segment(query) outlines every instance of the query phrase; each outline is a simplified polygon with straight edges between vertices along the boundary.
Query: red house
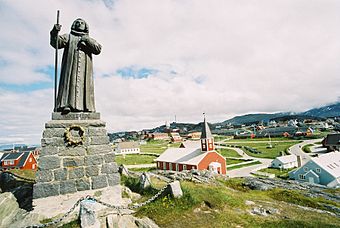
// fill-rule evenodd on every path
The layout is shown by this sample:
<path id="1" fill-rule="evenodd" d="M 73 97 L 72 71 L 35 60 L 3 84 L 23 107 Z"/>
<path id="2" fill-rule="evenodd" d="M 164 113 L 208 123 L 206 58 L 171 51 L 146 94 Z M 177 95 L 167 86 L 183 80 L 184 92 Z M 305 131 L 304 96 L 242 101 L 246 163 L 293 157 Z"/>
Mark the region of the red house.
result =
<path id="1" fill-rule="evenodd" d="M 195 169 L 200 170 L 210 170 L 216 173 L 221 174 L 226 174 L 226 161 L 224 157 L 215 151 L 214 142 L 210 129 L 204 117 L 204 125 L 202 131 L 200 142 L 200 148 L 195 147 L 179 148 L 169 148 L 156 159 L 157 164 L 157 168 L 163 170 L 169 170 L 178 171 Z"/>
<path id="2" fill-rule="evenodd" d="M 2 157 L 0 159 L 0 169 L 2 170 L 15 169 L 27 169 L 36 170 L 37 168 L 37 162 L 32 152 L 12 152 L 8 153 L 4 153 Z"/>

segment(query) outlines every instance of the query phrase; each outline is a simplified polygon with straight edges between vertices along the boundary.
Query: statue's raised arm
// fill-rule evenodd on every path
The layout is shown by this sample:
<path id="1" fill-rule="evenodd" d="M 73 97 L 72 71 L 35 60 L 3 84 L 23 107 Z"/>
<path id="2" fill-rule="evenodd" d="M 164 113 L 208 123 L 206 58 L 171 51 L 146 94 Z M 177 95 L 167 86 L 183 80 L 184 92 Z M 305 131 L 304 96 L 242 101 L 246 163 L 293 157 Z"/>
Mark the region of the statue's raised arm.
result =
<path id="1" fill-rule="evenodd" d="M 97 55 L 101 53 L 101 45 L 95 40 L 89 36 L 89 25 L 82 19 L 78 18 L 73 23 L 71 27 L 71 32 L 68 34 L 58 35 L 58 33 L 61 29 L 61 25 L 55 24 L 50 33 L 50 43 L 55 49 L 57 40 L 58 40 L 58 49 L 64 48 L 64 51 L 62 60 L 60 78 L 56 106 L 57 112 L 67 113 L 70 112 L 95 112 L 94 90 L 93 73 L 92 54 Z"/>

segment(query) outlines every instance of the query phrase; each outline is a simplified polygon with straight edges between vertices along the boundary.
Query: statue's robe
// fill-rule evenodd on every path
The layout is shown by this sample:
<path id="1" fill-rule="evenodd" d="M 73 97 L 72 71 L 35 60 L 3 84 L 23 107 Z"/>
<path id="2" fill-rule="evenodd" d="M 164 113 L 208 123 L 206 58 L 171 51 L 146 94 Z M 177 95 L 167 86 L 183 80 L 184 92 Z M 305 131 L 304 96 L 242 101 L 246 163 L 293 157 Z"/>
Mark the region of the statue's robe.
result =
<path id="1" fill-rule="evenodd" d="M 71 31 L 71 33 L 58 36 L 58 49 L 64 48 L 64 51 L 62 61 L 60 77 L 58 93 L 56 105 L 57 111 L 63 111 L 66 107 L 71 109 L 74 112 L 95 112 L 94 90 L 93 73 L 92 54 L 98 55 L 101 51 L 101 45 L 91 38 L 85 43 L 84 41 L 80 42 L 81 37 L 88 34 Z M 57 32 L 53 29 L 50 33 L 50 44 L 56 49 L 56 44 Z"/>

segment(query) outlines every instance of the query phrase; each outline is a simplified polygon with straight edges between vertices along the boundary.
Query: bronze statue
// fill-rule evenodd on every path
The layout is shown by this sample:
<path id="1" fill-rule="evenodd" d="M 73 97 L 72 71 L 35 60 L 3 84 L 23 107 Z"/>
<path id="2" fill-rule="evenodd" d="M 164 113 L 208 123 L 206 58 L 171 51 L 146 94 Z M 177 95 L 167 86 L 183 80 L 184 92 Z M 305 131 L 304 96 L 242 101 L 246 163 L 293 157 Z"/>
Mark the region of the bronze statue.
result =
<path id="1" fill-rule="evenodd" d="M 97 55 L 101 53 L 101 45 L 89 36 L 89 26 L 83 19 L 77 18 L 72 25 L 70 34 L 58 35 L 58 33 L 61 29 L 61 25 L 55 24 L 50 33 L 50 44 L 55 48 L 61 49 L 64 48 L 63 58 L 62 59 L 61 70 L 58 93 L 56 101 L 56 111 L 64 113 L 73 112 L 95 112 L 94 90 L 93 73 L 92 54 Z"/>

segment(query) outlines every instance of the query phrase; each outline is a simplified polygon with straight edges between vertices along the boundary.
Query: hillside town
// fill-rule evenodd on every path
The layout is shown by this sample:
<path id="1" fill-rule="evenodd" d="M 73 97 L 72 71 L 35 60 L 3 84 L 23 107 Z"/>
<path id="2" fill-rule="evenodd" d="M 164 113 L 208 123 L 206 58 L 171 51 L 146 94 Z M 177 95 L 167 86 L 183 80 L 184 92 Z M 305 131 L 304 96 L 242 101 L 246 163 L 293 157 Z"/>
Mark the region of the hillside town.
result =
<path id="1" fill-rule="evenodd" d="M 121 175 L 140 175 L 143 188 L 148 188 L 152 183 L 153 177 L 177 180 L 183 181 L 189 179 L 198 183 L 209 183 L 219 176 L 226 178 L 248 178 L 253 177 L 284 182 L 290 180 L 330 189 L 340 188 L 340 133 L 337 128 L 339 123 L 337 118 L 329 118 L 317 121 L 309 119 L 301 120 L 292 119 L 281 121 L 273 121 L 236 125 L 228 123 L 224 125 L 220 124 L 209 124 L 204 115 L 203 122 L 196 124 L 169 123 L 151 130 L 145 130 L 138 132 L 129 132 L 109 134 L 111 141 L 110 145 L 115 155 L 115 160 L 120 170 Z M 2 181 L 5 175 L 13 175 L 13 179 L 34 181 L 39 164 L 42 147 L 14 146 L 0 152 L 0 164 Z M 31 173 L 30 178 L 25 177 L 27 171 Z M 71 173 L 68 175 L 80 175 Z"/>
<path id="2" fill-rule="evenodd" d="M 339 3 L 280 1 L 250 2 L 228 1 L 123 1 L 106 0 L 100 1 L 22 1 L 12 0 L 1 3 L 0 9 L 4 28 L 0 60 L 0 97 L 3 116 L 0 120 L 0 228 L 160 228 L 195 228 L 226 227 L 239 228 L 266 227 L 340 227 L 340 124 L 339 69 L 338 20 L 333 19 L 338 16 Z"/>

